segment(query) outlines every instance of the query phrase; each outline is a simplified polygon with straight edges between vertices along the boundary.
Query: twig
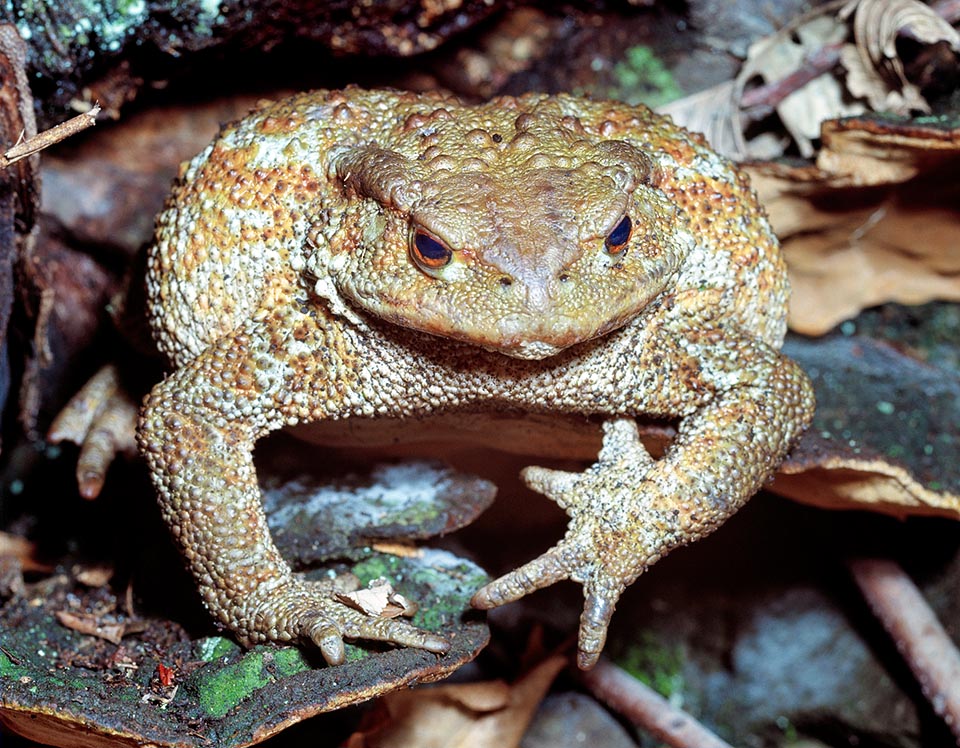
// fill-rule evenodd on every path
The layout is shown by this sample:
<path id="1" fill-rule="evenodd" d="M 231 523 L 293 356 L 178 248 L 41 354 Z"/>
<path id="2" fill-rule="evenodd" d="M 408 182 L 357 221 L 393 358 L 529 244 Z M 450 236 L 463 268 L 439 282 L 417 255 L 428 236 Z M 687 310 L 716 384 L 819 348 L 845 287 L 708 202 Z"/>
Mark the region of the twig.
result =
<path id="1" fill-rule="evenodd" d="M 895 642 L 897 647 L 917 679 L 924 695 L 931 704 L 936 714 L 942 718 L 960 743 L 960 653 L 913 582 L 897 564 L 889 560 L 873 559 L 855 559 L 848 563 L 853 577 L 871 608 Z"/>
<path id="2" fill-rule="evenodd" d="M 842 43 L 824 45 L 805 57 L 801 67 L 780 79 L 757 87 L 745 92 L 741 100 L 741 107 L 748 109 L 759 107 L 772 110 L 788 96 L 819 76 L 831 70 L 839 63 Z"/>
<path id="3" fill-rule="evenodd" d="M 725 742 L 685 712 L 673 706 L 665 699 L 650 688 L 602 657 L 592 670 L 580 673 L 581 681 L 597 698 L 638 726 L 674 748 L 732 748 Z"/>
<path id="4" fill-rule="evenodd" d="M 19 143 L 6 150 L 0 157 L 0 168 L 5 168 L 18 161 L 44 149 L 96 124 L 96 118 L 100 111 L 100 107 L 97 103 L 89 111 L 72 118 Z"/>
<path id="5" fill-rule="evenodd" d="M 22 660 L 7 649 L 7 648 L 0 645 L 0 651 L 16 666 L 22 665 Z"/>

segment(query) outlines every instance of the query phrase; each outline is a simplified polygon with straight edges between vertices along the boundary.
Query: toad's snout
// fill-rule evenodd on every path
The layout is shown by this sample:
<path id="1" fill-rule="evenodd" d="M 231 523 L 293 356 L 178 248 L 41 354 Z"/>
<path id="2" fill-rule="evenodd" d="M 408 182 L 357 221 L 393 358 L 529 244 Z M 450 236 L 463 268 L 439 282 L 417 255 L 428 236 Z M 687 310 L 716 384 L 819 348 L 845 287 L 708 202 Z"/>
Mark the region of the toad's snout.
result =
<path id="1" fill-rule="evenodd" d="M 498 349 L 510 356 L 526 359 L 541 359 L 554 355 L 582 339 L 582 325 L 573 317 L 559 313 L 539 313 L 535 311 L 525 311 L 503 315 L 497 322 L 497 332 L 500 343 Z"/>

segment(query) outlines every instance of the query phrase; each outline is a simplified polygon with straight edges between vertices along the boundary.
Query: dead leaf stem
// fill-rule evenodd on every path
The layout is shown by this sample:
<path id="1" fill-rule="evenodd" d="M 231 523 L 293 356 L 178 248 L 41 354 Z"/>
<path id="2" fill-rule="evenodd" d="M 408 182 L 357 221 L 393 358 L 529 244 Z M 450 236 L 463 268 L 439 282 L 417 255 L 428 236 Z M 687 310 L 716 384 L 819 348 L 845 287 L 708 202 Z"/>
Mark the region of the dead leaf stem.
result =
<path id="1" fill-rule="evenodd" d="M 89 111 L 72 118 L 32 137 L 22 141 L 7 149 L 0 157 L 0 168 L 5 168 L 18 161 L 59 142 L 96 124 L 96 118 L 100 111 L 100 105 L 94 105 Z"/>
<path id="2" fill-rule="evenodd" d="M 593 669 L 580 674 L 581 680 L 594 696 L 638 726 L 674 748 L 732 748 L 729 744 L 722 740 L 687 713 L 675 707 L 652 689 L 602 657 Z"/>
<path id="3" fill-rule="evenodd" d="M 871 608 L 891 637 L 918 681 L 924 694 L 939 717 L 943 718 L 960 744 L 960 653 L 915 585 L 899 565 L 892 561 L 883 559 L 853 559 L 848 564 L 854 579 Z"/>

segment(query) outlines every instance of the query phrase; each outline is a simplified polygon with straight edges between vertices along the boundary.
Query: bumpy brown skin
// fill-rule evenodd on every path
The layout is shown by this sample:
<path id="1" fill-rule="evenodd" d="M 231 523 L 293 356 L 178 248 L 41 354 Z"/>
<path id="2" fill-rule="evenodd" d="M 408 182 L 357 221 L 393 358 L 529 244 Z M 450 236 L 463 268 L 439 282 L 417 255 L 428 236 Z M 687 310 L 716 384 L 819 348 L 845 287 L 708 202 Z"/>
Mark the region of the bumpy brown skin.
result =
<path id="1" fill-rule="evenodd" d="M 280 558 L 265 526 L 251 453 L 256 439 L 282 426 L 328 419 L 426 418 L 437 414 L 511 412 L 607 415 L 600 459 L 582 474 L 528 467 L 525 481 L 563 506 L 571 518 L 568 533 L 553 550 L 476 592 L 474 605 L 489 609 L 566 577 L 583 583 L 586 600 L 580 631 L 580 666 L 596 662 L 616 600 L 627 585 L 666 552 L 711 532 L 742 505 L 769 476 L 812 416 L 814 397 L 803 371 L 778 352 L 785 329 L 787 280 L 775 238 L 743 175 L 701 141 L 642 107 L 536 95 L 471 106 L 440 96 L 354 90 L 308 94 L 266 107 L 229 128 L 185 169 L 160 220 L 147 276 L 155 335 L 177 369 L 148 396 L 138 435 L 159 492 L 162 510 L 213 615 L 246 642 L 313 640 L 332 664 L 343 660 L 342 637 L 379 639 L 443 652 L 445 641 L 401 623 L 366 618 L 331 599 L 330 585 L 301 582 Z M 634 415 L 679 419 L 679 434 L 662 459 L 652 460 L 638 440 Z M 436 269 L 417 262 L 411 242 L 419 230 L 452 250 L 450 262 Z M 627 214 L 633 230 L 622 252 L 604 242 Z"/>

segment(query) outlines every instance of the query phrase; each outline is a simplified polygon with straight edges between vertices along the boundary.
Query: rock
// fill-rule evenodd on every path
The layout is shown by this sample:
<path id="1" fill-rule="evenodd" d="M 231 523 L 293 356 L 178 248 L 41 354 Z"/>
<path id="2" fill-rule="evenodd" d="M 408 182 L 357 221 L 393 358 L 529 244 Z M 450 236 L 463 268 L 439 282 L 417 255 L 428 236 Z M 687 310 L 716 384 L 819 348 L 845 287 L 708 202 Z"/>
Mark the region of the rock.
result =
<path id="1" fill-rule="evenodd" d="M 521 743 L 521 748 L 588 748 L 592 746 L 602 746 L 606 748 L 636 748 L 636 743 L 620 723 L 595 701 L 586 695 L 575 692 L 551 694 L 542 703 Z"/>

